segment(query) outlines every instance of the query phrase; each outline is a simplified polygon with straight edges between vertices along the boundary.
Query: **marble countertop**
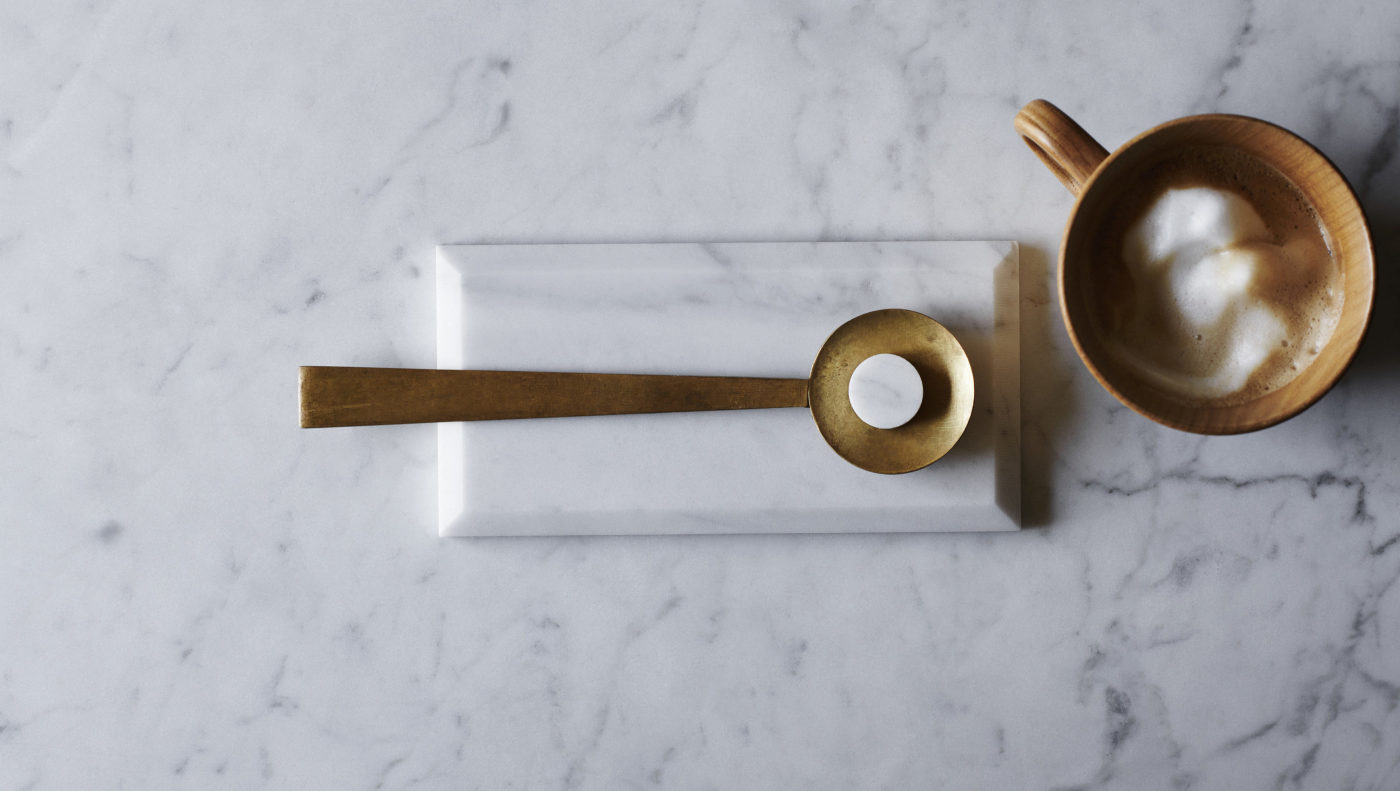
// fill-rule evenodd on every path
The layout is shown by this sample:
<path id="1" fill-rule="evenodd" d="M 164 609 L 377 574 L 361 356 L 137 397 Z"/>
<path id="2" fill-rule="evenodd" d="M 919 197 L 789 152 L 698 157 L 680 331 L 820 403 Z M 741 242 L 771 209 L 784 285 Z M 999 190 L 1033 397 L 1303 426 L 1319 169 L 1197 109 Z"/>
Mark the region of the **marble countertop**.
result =
<path id="1" fill-rule="evenodd" d="M 1400 788 L 1400 328 L 1391 267 L 1400 248 L 1400 5 L 1386 2 L 1058 3 L 575 2 L 174 3 L 170 0 L 7 3 L 0 15 L 0 687 L 0 788 L 35 788 L 1352 788 Z M 1017 239 L 1031 302 L 1022 317 L 1026 531 L 996 535 L 810 536 L 443 541 L 434 536 L 434 431 L 424 425 L 307 433 L 296 428 L 295 365 L 433 365 L 433 245 L 444 242 L 925 239 Z M 1348 175 L 1371 215 L 1384 273 L 1372 332 L 1352 370 L 1323 402 L 1281 427 L 1239 438 L 1203 438 L 1162 429 L 1119 406 L 1077 363 L 1051 295 L 1058 237 L 1072 200 L 1015 136 L 1012 115 L 1036 96 L 1058 102 L 1110 148 L 1163 119 L 1215 109 L 1258 115 L 1309 137 Z"/>

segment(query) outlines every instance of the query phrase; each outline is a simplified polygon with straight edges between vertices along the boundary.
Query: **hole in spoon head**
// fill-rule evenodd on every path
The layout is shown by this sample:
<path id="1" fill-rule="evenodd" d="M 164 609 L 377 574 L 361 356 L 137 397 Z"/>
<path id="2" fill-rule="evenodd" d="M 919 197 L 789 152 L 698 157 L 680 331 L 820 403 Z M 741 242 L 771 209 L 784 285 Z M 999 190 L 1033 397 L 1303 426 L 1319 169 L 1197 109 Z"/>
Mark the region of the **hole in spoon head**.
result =
<path id="1" fill-rule="evenodd" d="M 807 390 L 808 404 L 822 437 L 843 459 L 867 471 L 884 474 L 906 473 L 921 469 L 941 458 L 959 440 L 971 417 L 974 386 L 969 359 L 956 338 L 947 329 L 929 317 L 906 309 L 883 309 L 857 316 L 836 329 L 823 345 L 814 362 Z M 877 428 L 856 413 L 851 396 L 851 381 L 857 367 L 869 358 L 889 354 L 911 365 L 920 382 L 921 396 L 911 419 L 890 429 Z"/>
<path id="2" fill-rule="evenodd" d="M 895 354 L 881 353 L 866 358 L 853 371 L 848 389 L 848 396 L 853 410 L 864 423 L 878 429 L 893 429 L 908 423 L 918 412 L 923 400 L 923 383 L 919 373 L 909 361 Z"/>

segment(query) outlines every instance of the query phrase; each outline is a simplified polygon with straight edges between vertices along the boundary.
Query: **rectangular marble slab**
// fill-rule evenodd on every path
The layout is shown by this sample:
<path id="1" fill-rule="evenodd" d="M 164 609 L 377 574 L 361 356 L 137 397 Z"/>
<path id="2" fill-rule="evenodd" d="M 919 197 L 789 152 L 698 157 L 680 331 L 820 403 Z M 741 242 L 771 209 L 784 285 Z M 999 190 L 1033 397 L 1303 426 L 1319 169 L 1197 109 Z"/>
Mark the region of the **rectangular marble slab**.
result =
<path id="1" fill-rule="evenodd" d="M 519 245 L 454 245 L 437 248 L 438 366 L 446 368 L 805 377 L 826 336 L 849 318 L 879 308 L 907 308 L 930 315 L 950 329 L 968 352 L 976 384 L 974 412 L 965 435 L 948 455 L 923 471 L 892 476 L 869 473 L 845 462 L 826 446 L 806 408 L 439 424 L 439 527 L 443 536 L 958 531 L 1016 530 L 1020 521 L 1019 312 L 1018 250 L 1014 242 L 907 242 Z"/>

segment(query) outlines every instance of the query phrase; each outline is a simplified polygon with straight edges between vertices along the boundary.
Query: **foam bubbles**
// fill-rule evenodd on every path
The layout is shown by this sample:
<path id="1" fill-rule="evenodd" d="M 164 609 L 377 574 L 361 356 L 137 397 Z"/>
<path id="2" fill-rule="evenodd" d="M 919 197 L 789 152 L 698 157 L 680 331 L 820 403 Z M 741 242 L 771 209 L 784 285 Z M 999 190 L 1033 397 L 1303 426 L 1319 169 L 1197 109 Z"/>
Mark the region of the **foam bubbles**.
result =
<path id="1" fill-rule="evenodd" d="M 1290 358 L 1290 348 L 1316 353 L 1334 328 L 1340 313 L 1333 287 L 1337 269 L 1316 231 L 1277 237 L 1247 199 L 1231 191 L 1197 186 L 1165 190 L 1123 236 L 1122 261 L 1133 285 L 1126 321 L 1110 344 L 1121 360 L 1161 388 L 1192 400 L 1216 400 L 1254 396 L 1282 386 L 1298 372 L 1298 360 Z"/>

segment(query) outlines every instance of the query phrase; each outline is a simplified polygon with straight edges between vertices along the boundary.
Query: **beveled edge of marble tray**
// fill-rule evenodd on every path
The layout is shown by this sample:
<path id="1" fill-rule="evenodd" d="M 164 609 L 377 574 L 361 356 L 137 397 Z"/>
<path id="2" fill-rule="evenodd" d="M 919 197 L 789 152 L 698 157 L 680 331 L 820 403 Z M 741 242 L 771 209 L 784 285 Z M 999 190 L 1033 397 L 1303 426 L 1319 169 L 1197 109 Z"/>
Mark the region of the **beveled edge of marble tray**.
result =
<path id="1" fill-rule="evenodd" d="M 1020 335 L 1021 296 L 1019 243 L 1013 240 L 927 240 L 906 239 L 841 242 L 797 242 L 815 244 L 915 243 L 1003 245 L 1002 258 L 993 271 L 993 373 L 996 384 L 993 411 L 1005 411 L 1002 430 L 994 432 L 994 503 L 986 506 L 911 507 L 795 510 L 603 510 L 548 514 L 478 513 L 471 515 L 469 529 L 458 523 L 468 521 L 461 510 L 453 518 L 440 509 L 439 536 L 455 538 L 501 538 L 562 536 L 840 534 L 995 532 L 1018 531 L 1022 526 Z M 434 250 L 439 263 L 451 257 L 451 248 L 485 246 L 468 244 L 439 244 Z M 859 521 L 878 516 L 882 525 L 874 531 L 853 528 Z M 628 522 L 667 523 L 665 528 L 618 529 Z M 723 242 L 706 244 L 792 244 L 788 242 Z M 601 246 L 648 245 L 660 243 L 597 243 Z M 439 459 L 438 483 L 441 488 L 446 470 Z M 941 524 L 957 526 L 929 527 L 930 516 Z M 824 519 L 808 521 L 810 515 L 821 513 Z M 528 246 L 573 247 L 577 244 Z M 675 242 L 671 244 L 699 244 L 695 242 Z"/>

